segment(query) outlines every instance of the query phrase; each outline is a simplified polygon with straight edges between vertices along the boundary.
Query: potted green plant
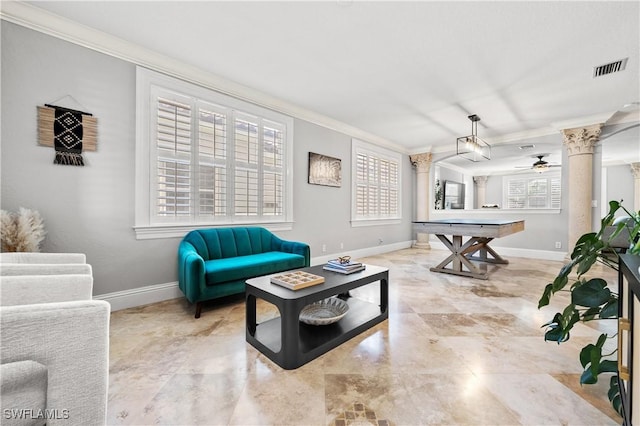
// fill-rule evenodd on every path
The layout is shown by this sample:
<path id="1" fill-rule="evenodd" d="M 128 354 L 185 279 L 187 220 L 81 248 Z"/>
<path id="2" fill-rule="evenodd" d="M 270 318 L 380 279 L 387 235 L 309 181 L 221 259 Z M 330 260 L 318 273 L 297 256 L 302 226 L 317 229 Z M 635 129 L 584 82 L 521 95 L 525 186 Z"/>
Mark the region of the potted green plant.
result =
<path id="1" fill-rule="evenodd" d="M 563 266 L 553 282 L 547 284 L 538 304 L 539 309 L 548 305 L 552 296 L 559 292 L 570 292 L 570 301 L 561 312 L 557 312 L 550 321 L 543 325 L 546 329 L 544 337 L 546 341 L 553 341 L 559 344 L 569 340 L 571 330 L 577 322 L 618 319 L 618 294 L 610 289 L 604 279 L 585 276 L 594 264 L 599 263 L 618 271 L 618 250 L 611 243 L 626 234 L 627 253 L 640 254 L 640 212 L 630 212 L 617 201 L 610 201 L 608 214 L 602 219 L 600 231 L 582 235 L 577 241 L 569 262 Z M 587 345 L 580 351 L 579 360 L 584 370 L 580 378 L 580 384 L 595 384 L 601 374 L 611 374 L 608 397 L 613 407 L 621 414 L 622 405 L 617 376 L 617 362 L 612 358 L 617 350 L 610 353 L 602 353 L 607 340 L 617 336 L 602 333 L 595 342 Z M 621 208 L 631 219 L 613 225 L 616 213 Z"/>

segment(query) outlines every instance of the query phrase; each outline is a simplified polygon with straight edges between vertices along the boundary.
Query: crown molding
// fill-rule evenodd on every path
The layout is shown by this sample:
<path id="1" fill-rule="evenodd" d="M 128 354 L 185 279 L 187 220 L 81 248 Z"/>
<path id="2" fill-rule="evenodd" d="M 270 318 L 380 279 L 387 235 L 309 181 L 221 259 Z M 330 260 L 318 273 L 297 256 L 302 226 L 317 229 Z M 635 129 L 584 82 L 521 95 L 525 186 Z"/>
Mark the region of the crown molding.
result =
<path id="1" fill-rule="evenodd" d="M 640 122 L 640 109 L 635 111 L 627 112 L 622 111 L 615 114 L 606 122 L 606 125 L 624 124 L 629 123 Z"/>
<path id="2" fill-rule="evenodd" d="M 607 112 L 599 114 L 582 117 L 579 117 L 574 119 L 563 121 L 551 123 L 552 126 L 559 131 L 584 127 L 593 125 L 598 124 L 604 124 L 611 118 L 612 118 L 616 111 L 611 112 Z"/>
<path id="3" fill-rule="evenodd" d="M 216 91 L 332 130 L 408 155 L 407 149 L 399 144 L 350 125 L 285 101 L 250 87 L 245 86 L 161 54 L 128 41 L 65 18 L 21 1 L 10 1 L 2 0 L 0 4 L 0 19 L 64 40 L 89 49 L 199 85 Z"/>

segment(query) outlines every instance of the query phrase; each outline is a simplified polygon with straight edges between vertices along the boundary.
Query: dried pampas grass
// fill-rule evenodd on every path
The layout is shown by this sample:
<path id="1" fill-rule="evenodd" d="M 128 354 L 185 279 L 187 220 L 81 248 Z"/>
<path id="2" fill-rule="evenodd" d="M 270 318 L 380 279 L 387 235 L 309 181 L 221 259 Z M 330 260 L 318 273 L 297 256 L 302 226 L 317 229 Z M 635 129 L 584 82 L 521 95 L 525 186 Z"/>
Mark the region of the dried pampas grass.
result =
<path id="1" fill-rule="evenodd" d="M 0 215 L 1 233 L 1 250 L 4 252 L 40 252 L 40 244 L 44 239 L 46 232 L 44 228 L 44 224 L 39 212 L 21 207 L 18 213 L 13 213 L 2 210 Z"/>

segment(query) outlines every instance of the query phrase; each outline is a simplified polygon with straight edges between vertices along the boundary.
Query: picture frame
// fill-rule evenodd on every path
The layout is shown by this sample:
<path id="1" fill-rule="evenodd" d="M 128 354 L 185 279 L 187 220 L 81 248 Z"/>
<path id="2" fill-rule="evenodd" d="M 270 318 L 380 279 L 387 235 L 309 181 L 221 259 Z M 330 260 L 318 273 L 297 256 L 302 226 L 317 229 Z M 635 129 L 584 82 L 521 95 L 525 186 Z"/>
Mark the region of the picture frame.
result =
<path id="1" fill-rule="evenodd" d="M 308 163 L 308 183 L 310 184 L 334 187 L 341 187 L 341 159 L 316 153 L 309 152 Z"/>

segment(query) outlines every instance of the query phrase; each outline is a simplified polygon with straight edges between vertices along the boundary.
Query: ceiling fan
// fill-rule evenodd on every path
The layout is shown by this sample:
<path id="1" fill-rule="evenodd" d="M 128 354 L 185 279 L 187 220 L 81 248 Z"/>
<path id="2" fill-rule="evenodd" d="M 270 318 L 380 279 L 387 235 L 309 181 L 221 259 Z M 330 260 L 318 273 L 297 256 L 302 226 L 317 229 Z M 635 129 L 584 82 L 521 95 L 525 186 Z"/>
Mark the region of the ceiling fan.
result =
<path id="1" fill-rule="evenodd" d="M 546 171 L 551 167 L 561 167 L 561 165 L 551 164 L 543 159 L 548 154 L 544 154 L 540 155 L 536 155 L 531 157 L 539 159 L 530 166 L 516 166 L 516 168 L 522 168 L 531 169 L 538 173 L 542 173 Z"/>

